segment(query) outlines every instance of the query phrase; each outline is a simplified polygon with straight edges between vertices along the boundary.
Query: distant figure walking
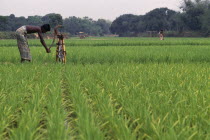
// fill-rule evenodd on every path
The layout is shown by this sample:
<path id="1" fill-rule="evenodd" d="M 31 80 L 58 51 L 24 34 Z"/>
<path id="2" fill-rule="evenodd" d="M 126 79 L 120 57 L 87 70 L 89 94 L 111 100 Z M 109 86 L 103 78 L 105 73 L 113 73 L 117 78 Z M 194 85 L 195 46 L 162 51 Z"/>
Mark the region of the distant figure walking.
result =
<path id="1" fill-rule="evenodd" d="M 159 34 L 160 40 L 164 40 L 164 35 L 163 30 L 160 30 Z"/>
<path id="2" fill-rule="evenodd" d="M 50 49 L 47 47 L 42 35 L 42 33 L 47 33 L 45 32 L 50 31 L 50 26 L 49 24 L 45 24 L 41 26 L 33 26 L 29 25 L 23 26 L 17 29 L 16 32 L 17 41 L 18 47 L 20 54 L 21 58 L 21 62 L 28 61 L 30 62 L 32 59 L 30 52 L 30 50 L 28 44 L 27 38 L 27 34 L 36 33 L 38 33 L 38 35 L 40 39 L 41 44 L 45 47 L 47 53 L 50 53 Z"/>

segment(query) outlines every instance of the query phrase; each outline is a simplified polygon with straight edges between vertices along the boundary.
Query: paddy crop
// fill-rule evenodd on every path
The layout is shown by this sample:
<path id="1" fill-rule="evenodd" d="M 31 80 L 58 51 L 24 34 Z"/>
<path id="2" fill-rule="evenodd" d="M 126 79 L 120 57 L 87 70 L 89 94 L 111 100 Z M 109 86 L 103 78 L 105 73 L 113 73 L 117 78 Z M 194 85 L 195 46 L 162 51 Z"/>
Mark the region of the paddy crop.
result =
<path id="1" fill-rule="evenodd" d="M 173 38 L 163 41 L 153 38 L 91 38 L 83 40 L 74 38 L 66 40 L 67 54 L 67 62 L 65 65 L 55 62 L 55 48 L 52 48 L 52 54 L 47 54 L 38 40 L 29 40 L 30 48 L 33 59 L 31 63 L 20 63 L 20 58 L 18 50 L 15 40 L 0 40 L 0 112 L 0 139 L 63 139 L 82 139 L 86 140 L 118 139 L 122 140 L 149 139 L 192 139 L 197 140 L 210 139 L 210 94 L 209 84 L 210 42 L 207 38 L 197 38 L 193 39 L 189 38 Z M 46 44 L 51 44 L 49 39 Z"/>

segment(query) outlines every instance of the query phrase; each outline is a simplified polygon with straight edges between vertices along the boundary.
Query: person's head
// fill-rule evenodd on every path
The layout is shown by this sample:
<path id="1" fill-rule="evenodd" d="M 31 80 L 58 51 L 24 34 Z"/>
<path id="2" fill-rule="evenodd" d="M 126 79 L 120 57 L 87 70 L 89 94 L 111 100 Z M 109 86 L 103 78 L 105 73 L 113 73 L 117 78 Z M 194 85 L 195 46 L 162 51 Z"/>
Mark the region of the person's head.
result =
<path id="1" fill-rule="evenodd" d="M 42 33 L 47 33 L 45 32 L 50 31 L 50 29 L 51 29 L 49 24 L 45 24 L 41 26 Z"/>

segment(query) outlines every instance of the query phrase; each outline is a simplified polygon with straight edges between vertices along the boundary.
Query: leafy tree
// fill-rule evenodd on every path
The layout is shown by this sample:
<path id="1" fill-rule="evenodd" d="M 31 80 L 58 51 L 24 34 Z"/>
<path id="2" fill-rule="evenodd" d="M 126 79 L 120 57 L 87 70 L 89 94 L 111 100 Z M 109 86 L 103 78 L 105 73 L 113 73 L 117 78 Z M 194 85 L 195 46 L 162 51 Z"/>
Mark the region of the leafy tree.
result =
<path id="1" fill-rule="evenodd" d="M 38 26 L 43 24 L 42 17 L 40 16 L 35 15 L 37 16 L 28 16 L 28 17 L 27 21 L 28 25 L 33 25 Z"/>
<path id="2" fill-rule="evenodd" d="M 13 31 L 24 25 L 27 25 L 27 19 L 24 17 L 18 17 L 15 19 L 15 23 L 14 27 L 15 29 Z"/>
<path id="3" fill-rule="evenodd" d="M 182 18 L 183 14 L 181 13 L 175 13 L 177 14 L 173 15 L 170 21 L 171 30 L 173 31 L 177 31 L 179 33 L 183 33 L 186 28 L 187 28 L 183 20 L 182 21 L 183 16 Z"/>
<path id="4" fill-rule="evenodd" d="M 205 11 L 204 15 L 202 17 L 202 31 L 204 34 L 204 36 L 209 36 L 210 34 L 210 23 L 209 25 L 210 21 L 210 13 L 209 15 L 210 11 L 210 4 L 209 2 L 208 7 Z"/>
<path id="5" fill-rule="evenodd" d="M 182 15 L 182 19 L 185 24 L 188 28 L 189 30 L 196 31 L 200 31 L 202 28 L 203 16 L 205 13 L 206 9 L 208 9 L 208 5 L 209 1 L 207 0 L 208 1 L 196 0 L 195 1 L 189 0 L 184 0 L 182 6 L 179 8 L 181 8 L 183 12 Z"/>
<path id="6" fill-rule="evenodd" d="M 176 21 L 174 19 L 175 15 L 176 17 L 177 12 L 174 11 L 167 8 L 158 8 L 151 11 L 145 15 L 144 16 L 140 16 L 129 14 L 123 15 L 114 20 L 110 28 L 111 32 L 115 34 L 119 34 L 119 36 L 129 36 L 133 35 L 135 36 L 140 33 L 142 32 L 149 31 L 159 31 L 160 29 L 169 30 L 173 30 L 177 29 L 176 26 L 178 26 Z"/>
<path id="7" fill-rule="evenodd" d="M 47 23 L 51 25 L 51 27 L 55 27 L 57 25 L 62 25 L 63 24 L 63 20 L 61 15 L 59 14 L 51 13 L 49 14 L 48 14 L 42 17 L 42 19 L 43 23 Z"/>
<path id="8" fill-rule="evenodd" d="M 146 30 L 146 24 L 144 20 L 144 16 L 139 16 L 138 19 L 138 23 L 136 24 L 136 28 L 134 28 L 135 30 L 139 32 L 139 33 L 147 31 Z"/>
<path id="9" fill-rule="evenodd" d="M 71 17 L 64 19 L 63 23 L 64 27 L 65 30 L 73 35 L 76 35 L 79 31 L 80 33 L 80 27 L 81 19 L 74 16 L 72 17 Z"/>
<path id="10" fill-rule="evenodd" d="M 109 29 L 111 25 L 111 21 L 108 21 L 103 19 L 99 19 L 96 21 L 96 25 L 97 25 L 101 28 L 102 32 L 101 36 L 102 35 L 107 34 L 110 34 L 110 30 Z"/>
<path id="11" fill-rule="evenodd" d="M 7 25 L 6 27 L 8 20 L 8 18 L 4 16 L 0 16 L 0 31 L 6 31 L 7 29 Z"/>
<path id="12" fill-rule="evenodd" d="M 96 24 L 98 23 L 97 22 L 90 18 L 86 17 L 82 18 L 78 18 L 73 16 L 74 17 L 71 17 L 64 19 L 64 26 L 66 31 L 73 35 L 78 35 L 79 32 L 84 32 L 90 35 L 102 35 L 102 30 L 100 26 Z"/>
<path id="13" fill-rule="evenodd" d="M 146 30 L 153 31 L 158 31 L 162 29 L 167 30 L 173 30 L 174 26 L 171 26 L 172 23 L 174 23 L 173 18 L 176 13 L 176 12 L 167 8 L 157 8 L 147 13 L 144 17 L 144 21 L 146 24 Z"/>
<path id="14" fill-rule="evenodd" d="M 112 24 L 111 23 L 110 31 L 114 34 L 119 34 L 119 36 L 128 36 L 134 33 L 134 34 L 139 31 L 136 30 L 137 24 L 138 26 L 139 16 L 130 14 L 126 14 L 124 15 L 123 15 L 114 20 Z"/>
<path id="15" fill-rule="evenodd" d="M 15 31 L 17 28 L 15 24 L 17 23 L 15 23 L 17 16 L 16 18 L 14 14 L 12 14 L 6 18 L 8 19 L 7 22 L 7 23 L 9 27 L 7 31 L 9 30 L 10 31 Z"/>
<path id="16" fill-rule="evenodd" d="M 90 18 L 86 17 L 85 16 L 82 20 L 81 25 L 81 31 L 87 33 L 91 35 L 96 35 L 97 36 L 102 34 L 102 28 L 101 30 L 100 26 L 98 26 L 94 20 Z"/>

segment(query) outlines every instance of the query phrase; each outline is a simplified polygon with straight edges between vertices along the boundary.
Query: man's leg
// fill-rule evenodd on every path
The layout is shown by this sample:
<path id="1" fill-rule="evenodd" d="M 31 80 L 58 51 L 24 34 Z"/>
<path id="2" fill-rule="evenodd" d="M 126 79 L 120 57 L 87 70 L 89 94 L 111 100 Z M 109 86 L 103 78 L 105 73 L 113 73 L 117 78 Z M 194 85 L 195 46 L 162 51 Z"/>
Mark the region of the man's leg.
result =
<path id="1" fill-rule="evenodd" d="M 27 61 L 31 62 L 31 59 L 30 50 L 28 46 L 27 38 L 23 35 L 21 34 L 17 34 L 18 50 L 19 48 L 21 59 L 21 63 L 25 61 Z"/>

